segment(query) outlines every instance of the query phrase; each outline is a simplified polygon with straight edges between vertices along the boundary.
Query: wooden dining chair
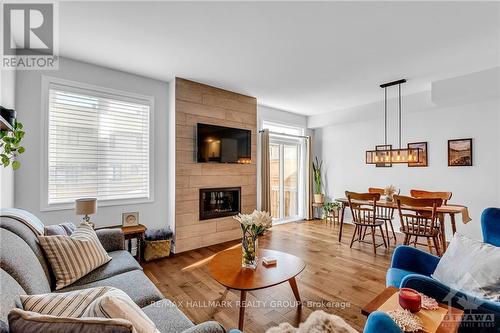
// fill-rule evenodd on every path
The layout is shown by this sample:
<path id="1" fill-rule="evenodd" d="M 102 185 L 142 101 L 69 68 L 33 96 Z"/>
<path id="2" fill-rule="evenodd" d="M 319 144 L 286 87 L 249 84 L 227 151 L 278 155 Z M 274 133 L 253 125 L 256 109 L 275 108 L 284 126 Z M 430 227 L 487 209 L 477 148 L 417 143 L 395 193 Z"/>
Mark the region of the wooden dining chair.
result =
<path id="1" fill-rule="evenodd" d="M 404 244 L 409 245 L 412 237 L 415 237 L 414 246 L 418 245 L 426 245 L 418 243 L 418 237 L 425 237 L 427 240 L 427 245 L 431 254 L 433 245 L 439 257 L 441 254 L 441 249 L 439 241 L 440 232 L 438 226 L 438 218 L 437 207 L 441 207 L 443 200 L 439 198 L 414 198 L 405 196 L 395 195 L 394 199 L 397 205 L 398 210 L 401 222 L 401 226 L 400 231 L 405 234 Z"/>
<path id="2" fill-rule="evenodd" d="M 414 189 L 410 189 L 410 196 L 416 198 L 438 198 L 443 200 L 443 205 L 446 205 L 449 200 L 451 200 L 452 194 L 452 192 L 438 191 L 430 191 Z M 438 214 L 438 228 L 440 228 L 441 224 L 445 223 L 445 218 L 443 214 Z M 454 224 L 452 222 L 452 226 L 453 234 L 456 232 L 456 228 Z M 429 214 L 429 212 L 425 213 Z"/>
<path id="3" fill-rule="evenodd" d="M 438 198 L 443 200 L 443 205 L 446 205 L 449 200 L 450 200 L 452 196 L 452 192 L 431 191 L 421 190 L 415 189 L 411 189 L 410 192 L 410 196 L 414 198 Z"/>
<path id="4" fill-rule="evenodd" d="M 388 244 L 390 244 L 390 239 L 393 238 L 396 245 L 397 241 L 392 221 L 393 221 L 395 208 L 391 207 L 387 207 L 377 206 L 376 218 L 380 220 L 384 221 L 387 241 Z M 368 187 L 368 193 L 377 193 L 381 195 L 385 195 L 385 189 L 380 188 Z M 390 237 L 389 232 L 389 226 L 392 233 L 392 237 Z"/>
<path id="5" fill-rule="evenodd" d="M 350 246 L 352 248 L 354 242 L 366 242 L 364 239 L 367 229 L 370 229 L 374 255 L 376 253 L 377 247 L 384 245 L 387 249 L 387 244 L 382 226 L 385 222 L 376 219 L 377 205 L 377 201 L 380 200 L 380 193 L 358 193 L 346 191 L 345 193 L 347 198 L 352 215 L 355 228 L 351 241 Z M 377 244 L 375 238 L 376 230 L 379 229 L 383 240 L 383 244 Z"/>

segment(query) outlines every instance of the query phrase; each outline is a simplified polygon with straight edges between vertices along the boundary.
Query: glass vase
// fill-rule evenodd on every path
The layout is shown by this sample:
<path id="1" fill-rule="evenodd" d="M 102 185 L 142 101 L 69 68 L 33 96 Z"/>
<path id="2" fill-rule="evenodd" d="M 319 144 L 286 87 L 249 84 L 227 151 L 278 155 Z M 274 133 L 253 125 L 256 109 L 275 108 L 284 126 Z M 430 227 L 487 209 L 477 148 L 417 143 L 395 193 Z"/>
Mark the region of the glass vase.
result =
<path id="1" fill-rule="evenodd" d="M 258 244 L 258 240 L 256 236 L 244 234 L 242 240 L 242 267 L 247 268 L 256 269 L 258 262 L 257 252 Z"/>

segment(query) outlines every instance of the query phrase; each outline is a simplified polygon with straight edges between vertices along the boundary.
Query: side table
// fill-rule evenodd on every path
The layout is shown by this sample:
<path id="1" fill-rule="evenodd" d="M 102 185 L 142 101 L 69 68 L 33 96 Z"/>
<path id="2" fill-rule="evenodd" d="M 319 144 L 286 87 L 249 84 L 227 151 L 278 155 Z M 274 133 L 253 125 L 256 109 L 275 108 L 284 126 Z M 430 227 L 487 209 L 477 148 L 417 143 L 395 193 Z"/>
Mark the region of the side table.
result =
<path id="1" fill-rule="evenodd" d="M 447 312 L 443 319 L 432 315 L 432 310 L 427 310 L 423 309 L 416 314 L 423 322 L 424 330 L 418 331 L 417 333 L 433 332 L 434 333 L 457 333 L 462 319 L 463 317 L 464 311 L 460 309 L 452 307 L 446 304 L 438 303 L 441 312 Z M 400 308 L 397 299 L 398 288 L 392 287 L 387 287 L 370 302 L 361 309 L 361 313 L 367 316 L 373 312 L 379 310 L 386 312 L 387 309 L 395 309 Z M 393 300 L 389 306 L 386 302 Z"/>
<path id="2" fill-rule="evenodd" d="M 142 248 L 144 241 L 146 227 L 140 224 L 136 226 L 130 226 L 124 227 L 122 226 L 121 228 L 123 232 L 125 240 L 128 242 L 128 250 L 131 254 L 132 250 L 132 239 L 137 239 L 137 250 L 136 259 L 140 264 L 142 256 Z"/>

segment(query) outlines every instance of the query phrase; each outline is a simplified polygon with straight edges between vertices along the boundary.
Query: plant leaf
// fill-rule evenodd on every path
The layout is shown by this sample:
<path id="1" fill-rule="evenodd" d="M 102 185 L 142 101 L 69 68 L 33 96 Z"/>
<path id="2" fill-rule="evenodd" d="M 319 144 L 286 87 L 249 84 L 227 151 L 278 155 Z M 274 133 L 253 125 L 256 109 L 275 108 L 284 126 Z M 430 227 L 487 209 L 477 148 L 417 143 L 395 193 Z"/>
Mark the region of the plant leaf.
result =
<path id="1" fill-rule="evenodd" d="M 14 161 L 13 160 L 12 165 L 13 170 L 16 170 L 20 168 L 21 164 L 19 161 Z"/>

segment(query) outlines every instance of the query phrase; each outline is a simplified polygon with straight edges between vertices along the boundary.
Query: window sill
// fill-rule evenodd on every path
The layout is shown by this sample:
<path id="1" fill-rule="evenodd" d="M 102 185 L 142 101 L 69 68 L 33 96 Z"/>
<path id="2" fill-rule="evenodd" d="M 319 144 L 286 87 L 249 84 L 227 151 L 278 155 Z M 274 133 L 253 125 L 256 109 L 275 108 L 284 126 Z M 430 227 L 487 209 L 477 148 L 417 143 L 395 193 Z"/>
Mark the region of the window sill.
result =
<path id="1" fill-rule="evenodd" d="M 136 198 L 132 199 L 121 199 L 113 200 L 97 201 L 97 206 L 100 207 L 119 206 L 139 204 L 143 204 L 150 203 L 154 202 L 154 198 Z M 74 201 L 69 203 L 64 203 L 41 206 L 40 211 L 45 212 L 53 211 L 70 210 L 74 210 L 75 206 Z"/>

